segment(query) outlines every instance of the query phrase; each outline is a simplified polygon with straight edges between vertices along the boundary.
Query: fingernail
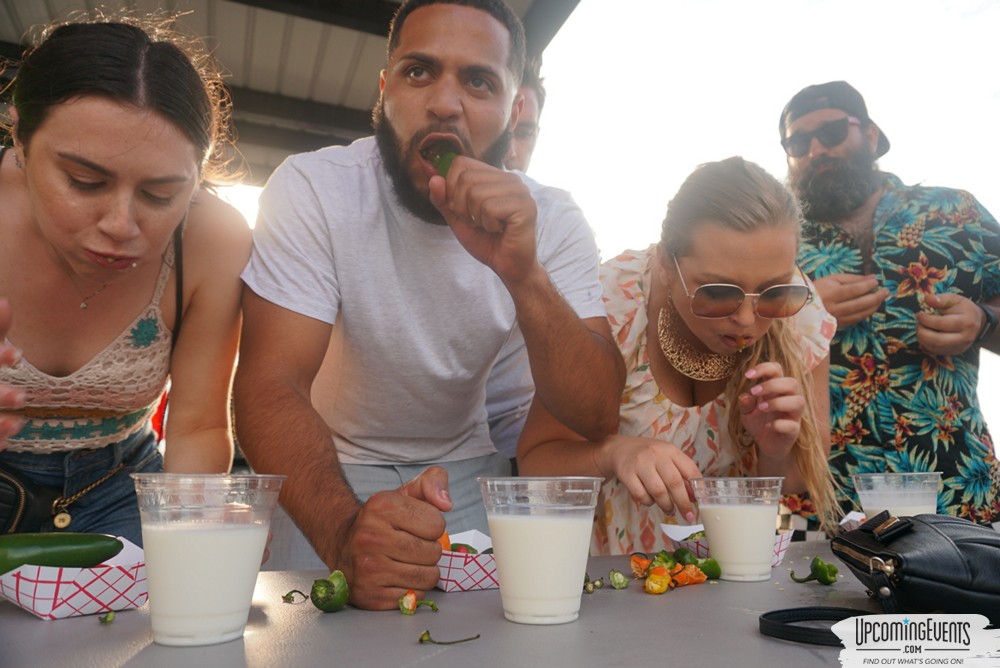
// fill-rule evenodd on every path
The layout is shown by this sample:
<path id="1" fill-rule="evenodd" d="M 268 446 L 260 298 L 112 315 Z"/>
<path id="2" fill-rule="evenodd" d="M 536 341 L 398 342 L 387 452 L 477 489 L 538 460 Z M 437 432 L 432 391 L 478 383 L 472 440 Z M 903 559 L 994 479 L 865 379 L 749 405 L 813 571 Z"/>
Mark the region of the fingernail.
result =
<path id="1" fill-rule="evenodd" d="M 764 411 L 768 410 L 769 406 L 767 402 L 761 402 L 758 406 L 759 410 Z"/>
<path id="2" fill-rule="evenodd" d="M 746 378 L 755 378 L 757 374 L 756 370 L 752 369 L 746 372 L 745 375 Z"/>
<path id="3" fill-rule="evenodd" d="M 695 522 L 695 517 L 694 513 L 689 511 L 684 517 L 686 521 L 690 524 L 694 524 Z"/>
<path id="4" fill-rule="evenodd" d="M 763 391 L 763 389 L 761 385 L 755 385 L 750 389 L 750 393 L 755 396 L 760 395 Z"/>

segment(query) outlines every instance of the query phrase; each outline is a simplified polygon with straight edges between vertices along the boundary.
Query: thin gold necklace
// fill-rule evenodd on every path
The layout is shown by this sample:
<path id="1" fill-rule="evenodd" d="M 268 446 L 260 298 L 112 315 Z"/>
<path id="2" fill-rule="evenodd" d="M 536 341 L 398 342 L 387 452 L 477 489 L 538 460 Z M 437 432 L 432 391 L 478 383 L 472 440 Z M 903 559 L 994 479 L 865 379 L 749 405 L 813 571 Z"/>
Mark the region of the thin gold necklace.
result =
<path id="1" fill-rule="evenodd" d="M 722 355 L 698 350 L 682 336 L 677 327 L 676 321 L 680 317 L 671 300 L 668 308 L 661 308 L 658 317 L 658 334 L 661 349 L 668 363 L 677 371 L 687 377 L 697 381 L 716 381 L 733 376 L 742 356 L 739 352 L 729 355 Z"/>
<path id="2" fill-rule="evenodd" d="M 74 282 L 74 286 L 81 297 L 81 300 L 79 308 L 85 311 L 88 307 L 88 302 L 105 290 L 108 285 L 108 283 L 103 284 L 96 290 L 90 294 L 85 296 L 83 294 L 79 289 Z"/>
<path id="3" fill-rule="evenodd" d="M 64 272 L 78 294 L 82 298 L 79 307 L 82 310 L 87 310 L 89 301 L 97 296 L 106 289 L 109 283 L 105 283 L 89 294 L 85 294 L 78 286 L 71 270 L 65 260 L 57 254 L 56 259 L 57 263 Z"/>

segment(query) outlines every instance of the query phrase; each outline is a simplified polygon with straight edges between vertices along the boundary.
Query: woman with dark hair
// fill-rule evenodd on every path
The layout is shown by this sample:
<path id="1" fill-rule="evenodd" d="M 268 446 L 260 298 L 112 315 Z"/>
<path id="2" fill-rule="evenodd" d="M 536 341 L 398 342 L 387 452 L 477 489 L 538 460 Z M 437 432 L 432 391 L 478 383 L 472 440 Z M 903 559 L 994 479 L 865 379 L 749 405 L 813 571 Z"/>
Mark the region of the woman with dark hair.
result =
<path id="1" fill-rule="evenodd" d="M 25 516 L 16 516 L 0 504 L 0 532 L 60 530 L 111 533 L 142 544 L 131 471 L 225 472 L 233 459 L 228 397 L 239 332 L 240 272 L 250 252 L 250 232 L 242 215 L 207 191 L 205 185 L 222 174 L 228 104 L 218 71 L 203 49 L 169 29 L 169 20 L 143 21 L 129 19 L 64 23 L 47 28 L 36 47 L 28 49 L 9 88 L 8 147 L 0 148 L 0 378 L 0 484 L 22 485 L 33 492 L 34 505 Z M 165 458 L 158 451 L 149 422 L 169 380 L 171 392 Z"/>
<path id="2" fill-rule="evenodd" d="M 519 443 L 518 460 L 522 475 L 599 475 L 606 478 L 598 504 L 591 552 L 598 554 L 625 554 L 635 551 L 654 552 L 665 547 L 660 523 L 695 519 L 687 480 L 700 476 L 783 475 L 785 494 L 807 493 L 824 526 L 834 525 L 837 508 L 826 456 L 830 448 L 828 421 L 828 348 L 836 324 L 818 301 L 795 263 L 801 214 L 794 195 L 758 165 L 736 157 L 696 168 L 669 203 L 659 242 L 643 251 L 628 251 L 601 266 L 605 306 L 628 373 L 621 404 L 619 433 L 598 443 L 588 442 L 556 422 L 538 402 L 533 405 Z"/>

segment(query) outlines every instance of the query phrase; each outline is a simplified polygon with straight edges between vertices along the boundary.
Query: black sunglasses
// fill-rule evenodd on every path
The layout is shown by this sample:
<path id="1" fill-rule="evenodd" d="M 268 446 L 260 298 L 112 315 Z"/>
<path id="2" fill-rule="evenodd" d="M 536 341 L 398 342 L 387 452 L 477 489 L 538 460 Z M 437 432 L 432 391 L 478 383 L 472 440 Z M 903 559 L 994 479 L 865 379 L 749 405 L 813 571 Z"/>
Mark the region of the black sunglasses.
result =
<path id="1" fill-rule="evenodd" d="M 771 286 L 760 293 L 747 293 L 738 286 L 730 284 L 706 284 L 698 287 L 692 295 L 689 291 L 679 266 L 676 256 L 672 257 L 684 290 L 691 301 L 691 310 L 695 316 L 708 319 L 717 319 L 727 317 L 738 311 L 747 297 L 753 298 L 753 308 L 756 315 L 768 319 L 784 318 L 796 315 L 812 298 L 812 292 L 805 284 L 783 284 Z M 801 274 L 801 269 L 796 267 Z"/>
<path id="2" fill-rule="evenodd" d="M 781 140 L 781 144 L 789 157 L 798 158 L 805 156 L 808 152 L 813 138 L 817 139 L 825 148 L 832 148 L 841 144 L 846 139 L 850 125 L 860 125 L 860 120 L 852 116 L 846 116 L 839 119 L 825 123 L 811 132 L 797 132 Z"/>

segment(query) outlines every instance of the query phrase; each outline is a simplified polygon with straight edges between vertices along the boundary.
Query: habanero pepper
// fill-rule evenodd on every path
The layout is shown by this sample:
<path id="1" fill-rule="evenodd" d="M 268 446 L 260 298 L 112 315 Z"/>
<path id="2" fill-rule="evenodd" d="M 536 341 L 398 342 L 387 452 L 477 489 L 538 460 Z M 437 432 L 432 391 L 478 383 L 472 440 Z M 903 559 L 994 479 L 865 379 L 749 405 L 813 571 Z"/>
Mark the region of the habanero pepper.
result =
<path id="1" fill-rule="evenodd" d="M 423 606 L 429 606 L 434 612 L 438 612 L 438 607 L 435 601 L 431 600 L 418 600 L 414 590 L 409 589 L 404 595 L 400 597 L 398 603 L 401 613 L 405 615 L 414 615 L 418 607 Z"/>
<path id="2" fill-rule="evenodd" d="M 645 553 L 635 552 L 630 555 L 630 567 L 632 575 L 635 579 L 643 579 L 647 576 L 652 561 Z"/>
<path id="3" fill-rule="evenodd" d="M 644 581 L 644 590 L 650 594 L 662 594 L 676 586 L 670 573 L 664 566 L 655 566 L 650 569 Z"/>
<path id="4" fill-rule="evenodd" d="M 704 582 L 708 579 L 705 573 L 700 570 L 696 564 L 689 564 L 681 566 L 679 563 L 679 570 L 672 574 L 672 578 L 677 586 L 683 586 L 691 584 L 698 584 Z"/>

